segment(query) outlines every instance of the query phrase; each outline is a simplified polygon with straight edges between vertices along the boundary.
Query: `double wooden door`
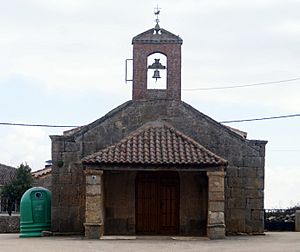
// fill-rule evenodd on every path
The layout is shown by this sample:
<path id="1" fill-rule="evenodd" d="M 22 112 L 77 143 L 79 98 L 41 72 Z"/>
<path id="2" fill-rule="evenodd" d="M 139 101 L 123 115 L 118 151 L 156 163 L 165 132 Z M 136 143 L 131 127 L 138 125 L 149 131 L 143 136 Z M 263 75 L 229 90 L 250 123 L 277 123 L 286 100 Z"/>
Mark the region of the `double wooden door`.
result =
<path id="1" fill-rule="evenodd" d="M 137 174 L 136 181 L 136 230 L 137 234 L 154 235 L 171 235 L 178 234 L 179 230 L 179 177 L 177 172 L 141 172 Z"/>

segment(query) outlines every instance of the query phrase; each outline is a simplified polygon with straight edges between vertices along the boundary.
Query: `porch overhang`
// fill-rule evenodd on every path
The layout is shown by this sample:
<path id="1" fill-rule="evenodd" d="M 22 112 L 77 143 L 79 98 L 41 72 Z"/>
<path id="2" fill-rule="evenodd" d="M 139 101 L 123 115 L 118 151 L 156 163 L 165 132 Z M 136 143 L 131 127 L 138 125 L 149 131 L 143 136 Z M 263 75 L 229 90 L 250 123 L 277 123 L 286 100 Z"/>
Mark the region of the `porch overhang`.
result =
<path id="1" fill-rule="evenodd" d="M 112 167 L 119 169 L 133 169 L 137 170 L 142 169 L 148 169 L 152 170 L 159 169 L 184 169 L 184 170 L 223 167 L 227 166 L 228 162 L 224 159 L 215 154 L 191 138 L 187 136 L 165 122 L 158 122 L 154 122 L 148 123 L 143 126 L 124 138 L 119 142 L 86 157 L 81 160 L 84 165 L 98 167 L 102 167 L 102 169 L 112 169 Z"/>
<path id="2" fill-rule="evenodd" d="M 86 223 L 92 223 L 94 224 L 85 226 L 85 232 L 87 237 L 94 237 L 90 234 L 94 234 L 97 229 L 97 235 L 103 236 L 104 222 L 103 188 L 103 171 L 113 171 L 117 172 L 136 171 L 173 171 L 182 172 L 186 171 L 201 172 L 206 172 L 208 179 L 208 193 L 207 232 L 207 236 L 212 239 L 225 238 L 225 216 L 224 212 L 225 200 L 225 191 L 224 182 L 225 172 L 228 162 L 207 149 L 194 140 L 178 131 L 174 128 L 167 124 L 155 122 L 150 124 L 145 125 L 116 144 L 106 148 L 86 157 L 81 160 L 86 176 Z M 90 206 L 96 206 L 95 208 Z"/>

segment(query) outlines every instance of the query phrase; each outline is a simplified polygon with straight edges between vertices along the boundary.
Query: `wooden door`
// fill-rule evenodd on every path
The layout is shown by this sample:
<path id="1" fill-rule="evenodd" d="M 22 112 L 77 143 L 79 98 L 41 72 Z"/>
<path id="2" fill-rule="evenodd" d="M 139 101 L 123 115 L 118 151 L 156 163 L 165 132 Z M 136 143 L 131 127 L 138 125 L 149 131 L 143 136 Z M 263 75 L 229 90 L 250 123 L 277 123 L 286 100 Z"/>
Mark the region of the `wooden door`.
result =
<path id="1" fill-rule="evenodd" d="M 177 173 L 173 172 L 141 172 L 137 174 L 136 183 L 136 230 L 137 234 L 146 234 L 153 235 L 158 234 L 171 235 L 178 234 L 179 228 L 179 178 Z"/>
<path id="2" fill-rule="evenodd" d="M 144 234 L 155 234 L 158 229 L 158 215 L 157 208 L 158 210 L 157 199 L 157 185 L 155 176 L 149 173 L 138 173 L 136 180 L 136 229 L 137 233 Z"/>

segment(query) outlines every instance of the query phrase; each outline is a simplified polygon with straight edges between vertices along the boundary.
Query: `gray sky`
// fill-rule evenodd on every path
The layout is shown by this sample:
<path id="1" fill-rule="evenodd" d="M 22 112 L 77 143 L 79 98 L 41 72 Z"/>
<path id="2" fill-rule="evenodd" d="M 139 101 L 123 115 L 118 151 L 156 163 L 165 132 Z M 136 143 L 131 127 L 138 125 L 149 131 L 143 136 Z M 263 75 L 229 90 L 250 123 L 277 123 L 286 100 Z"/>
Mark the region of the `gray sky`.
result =
<path id="1" fill-rule="evenodd" d="M 131 98 L 131 84 L 124 84 L 124 60 L 132 57 L 131 38 L 154 26 L 155 17 L 152 13 L 158 1 L 146 1 L 130 0 L 126 1 L 90 0 L 0 0 L 0 107 L 0 121 L 45 124 L 81 125 L 90 123 Z M 300 2 L 296 0 L 189 0 L 180 1 L 162 0 L 158 2 L 161 9 L 160 26 L 180 36 L 184 41 L 182 49 L 182 89 L 191 89 L 248 84 L 289 79 L 300 77 L 299 69 L 300 63 Z M 248 138 L 268 140 L 266 159 L 265 207 L 269 208 L 274 207 L 285 207 L 300 203 L 300 191 L 298 186 L 300 175 L 300 137 L 299 133 L 300 117 L 287 119 L 246 123 L 237 123 L 228 125 L 248 132 Z M 273 116 L 300 113 L 300 81 L 295 81 L 265 86 L 207 91 L 183 91 L 182 99 L 200 111 L 218 121 Z M 0 135 L 2 142 L 0 149 L 0 163 L 16 166 L 25 161 L 35 170 L 43 168 L 45 160 L 51 159 L 51 144 L 48 135 L 61 134 L 64 129 L 54 129 L 0 126 Z"/>

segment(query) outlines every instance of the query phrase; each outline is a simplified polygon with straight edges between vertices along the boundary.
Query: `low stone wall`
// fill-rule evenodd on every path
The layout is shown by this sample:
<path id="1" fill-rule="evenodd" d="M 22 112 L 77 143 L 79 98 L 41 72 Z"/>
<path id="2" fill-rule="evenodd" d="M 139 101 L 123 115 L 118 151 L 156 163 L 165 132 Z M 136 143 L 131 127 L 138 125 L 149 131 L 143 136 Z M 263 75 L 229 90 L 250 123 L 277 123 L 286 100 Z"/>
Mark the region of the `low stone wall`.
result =
<path id="1" fill-rule="evenodd" d="M 0 233 L 18 233 L 20 230 L 20 219 L 18 215 L 9 216 L 7 215 L 0 215 Z"/>
<path id="2" fill-rule="evenodd" d="M 296 210 L 295 217 L 295 230 L 296 232 L 300 232 L 300 210 Z"/>
<path id="3" fill-rule="evenodd" d="M 299 206 L 287 209 L 265 209 L 265 230 L 270 231 L 296 231 L 300 232 L 300 211 Z"/>

